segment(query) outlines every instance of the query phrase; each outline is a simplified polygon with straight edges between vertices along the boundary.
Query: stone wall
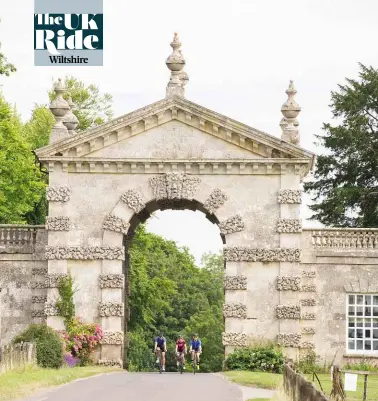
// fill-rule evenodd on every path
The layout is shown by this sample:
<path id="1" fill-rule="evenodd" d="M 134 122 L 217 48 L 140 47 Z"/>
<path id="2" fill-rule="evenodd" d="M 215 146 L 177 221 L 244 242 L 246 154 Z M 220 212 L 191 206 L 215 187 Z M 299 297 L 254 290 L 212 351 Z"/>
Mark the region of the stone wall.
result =
<path id="1" fill-rule="evenodd" d="M 305 379 L 302 375 L 296 372 L 287 364 L 284 366 L 283 379 L 283 383 L 284 391 L 290 401 L 328 401 L 328 398 L 319 390 L 314 386 L 314 384 Z"/>
<path id="2" fill-rule="evenodd" d="M 38 323 L 44 321 L 44 315 L 43 311 L 46 294 L 45 277 L 47 270 L 47 262 L 44 258 L 44 249 L 47 242 L 47 234 L 43 227 L 28 227 L 0 226 L 0 340 L 0 344 L 4 345 L 9 343 L 15 335 L 19 333 L 31 323 Z"/>

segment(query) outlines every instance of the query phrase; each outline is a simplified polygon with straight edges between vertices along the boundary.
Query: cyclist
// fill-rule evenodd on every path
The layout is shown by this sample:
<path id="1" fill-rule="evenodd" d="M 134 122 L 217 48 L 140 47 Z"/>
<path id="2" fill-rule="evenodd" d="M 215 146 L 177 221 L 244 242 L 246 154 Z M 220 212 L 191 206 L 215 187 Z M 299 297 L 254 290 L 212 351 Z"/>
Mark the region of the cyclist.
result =
<path id="1" fill-rule="evenodd" d="M 157 363 L 159 363 L 158 352 L 161 351 L 161 355 L 162 359 L 161 364 L 162 362 L 162 371 L 165 371 L 165 362 L 166 344 L 166 340 L 162 332 L 160 335 L 154 339 L 154 351 L 157 358 L 156 364 Z"/>
<path id="2" fill-rule="evenodd" d="M 200 339 L 199 338 L 197 333 L 194 333 L 192 338 L 190 342 L 190 351 L 192 362 L 194 359 L 194 354 L 197 353 L 197 360 L 198 364 L 197 367 L 199 370 L 199 357 L 202 351 L 202 344 Z"/>
<path id="3" fill-rule="evenodd" d="M 187 349 L 185 340 L 182 335 L 179 335 L 176 344 L 176 349 L 175 349 L 177 357 L 177 366 L 179 366 L 180 357 L 183 361 L 183 369 L 185 369 L 185 359 L 184 355 L 187 353 Z"/>

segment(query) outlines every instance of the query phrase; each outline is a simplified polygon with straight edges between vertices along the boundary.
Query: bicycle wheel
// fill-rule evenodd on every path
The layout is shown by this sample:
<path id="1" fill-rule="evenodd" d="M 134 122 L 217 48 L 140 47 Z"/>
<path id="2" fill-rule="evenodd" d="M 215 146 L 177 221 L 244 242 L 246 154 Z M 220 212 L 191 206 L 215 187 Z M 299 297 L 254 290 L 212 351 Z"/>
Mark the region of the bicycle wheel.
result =
<path id="1" fill-rule="evenodd" d="M 194 353 L 193 364 L 193 373 L 196 374 L 197 366 L 197 358 L 196 353 Z"/>

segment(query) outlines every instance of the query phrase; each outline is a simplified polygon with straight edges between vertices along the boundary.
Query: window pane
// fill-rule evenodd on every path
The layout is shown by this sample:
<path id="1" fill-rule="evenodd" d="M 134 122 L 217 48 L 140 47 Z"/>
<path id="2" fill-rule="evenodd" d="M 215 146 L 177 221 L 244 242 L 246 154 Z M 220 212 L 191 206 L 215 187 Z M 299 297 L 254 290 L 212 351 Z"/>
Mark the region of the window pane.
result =
<path id="1" fill-rule="evenodd" d="M 357 350 L 363 350 L 363 340 L 357 340 Z"/>
<path id="2" fill-rule="evenodd" d="M 349 329 L 348 332 L 348 337 L 351 338 L 355 338 L 355 329 Z"/>
<path id="3" fill-rule="evenodd" d="M 370 340 L 366 340 L 365 343 L 365 350 L 369 350 L 370 352 L 371 348 L 371 342 Z"/>
<path id="4" fill-rule="evenodd" d="M 350 350 L 354 350 L 355 348 L 355 341 L 353 340 L 349 340 L 348 343 L 348 349 Z M 376 343 L 378 344 L 378 340 Z"/>
<path id="5" fill-rule="evenodd" d="M 363 307 L 361 306 L 359 306 L 355 309 L 357 309 L 357 316 L 363 316 Z"/>
<path id="6" fill-rule="evenodd" d="M 373 319 L 367 318 L 365 318 L 364 327 L 371 327 L 371 320 Z"/>
<path id="7" fill-rule="evenodd" d="M 357 327 L 363 327 L 364 319 L 360 318 L 358 318 L 356 319 L 357 325 L 356 323 Z"/>
<path id="8" fill-rule="evenodd" d="M 355 314 L 355 307 L 353 306 L 349 306 L 348 310 L 349 312 L 349 316 L 354 316 Z"/>
<path id="9" fill-rule="evenodd" d="M 373 303 L 374 305 L 378 305 L 378 296 L 373 296 Z"/>
<path id="10" fill-rule="evenodd" d="M 355 296 L 353 295 L 349 295 L 349 304 L 354 304 L 355 302 Z M 377 306 L 378 304 L 378 297 L 376 297 L 377 299 Z"/>
<path id="11" fill-rule="evenodd" d="M 378 329 L 374 329 L 373 332 L 373 338 L 378 339 Z"/>
<path id="12" fill-rule="evenodd" d="M 355 327 L 355 319 L 351 318 L 350 320 L 349 318 L 349 322 L 348 326 L 351 327 Z"/>
<path id="13" fill-rule="evenodd" d="M 362 305 L 363 303 L 363 295 L 357 295 L 357 303 L 358 305 Z"/>
<path id="14" fill-rule="evenodd" d="M 369 329 L 365 329 L 365 338 L 371 338 L 371 330 Z"/>
<path id="15" fill-rule="evenodd" d="M 357 329 L 357 338 L 363 338 L 363 329 Z"/>
<path id="16" fill-rule="evenodd" d="M 373 341 L 373 350 L 378 350 L 378 341 Z"/>
<path id="17" fill-rule="evenodd" d="M 373 307 L 373 316 L 378 316 L 378 307 Z"/>
<path id="18" fill-rule="evenodd" d="M 365 305 L 369 305 L 370 307 L 371 303 L 371 297 L 370 295 L 366 295 L 365 298 Z"/>
<path id="19" fill-rule="evenodd" d="M 372 319 L 373 323 L 373 327 L 378 327 L 378 319 Z"/>
<path id="20" fill-rule="evenodd" d="M 370 307 L 365 307 L 365 316 L 371 316 L 372 308 Z"/>

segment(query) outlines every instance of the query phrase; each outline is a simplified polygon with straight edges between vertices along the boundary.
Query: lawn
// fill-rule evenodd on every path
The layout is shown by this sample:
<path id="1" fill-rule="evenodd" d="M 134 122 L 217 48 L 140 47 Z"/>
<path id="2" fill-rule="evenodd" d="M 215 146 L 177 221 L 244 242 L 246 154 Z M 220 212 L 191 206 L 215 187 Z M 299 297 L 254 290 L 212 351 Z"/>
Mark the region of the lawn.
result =
<path id="1" fill-rule="evenodd" d="M 0 401 L 8 401 L 14 399 L 25 397 L 41 389 L 61 385 L 76 379 L 89 377 L 97 374 L 115 371 L 121 371 L 121 369 L 95 366 L 71 368 L 51 369 L 44 369 L 34 366 L 28 366 L 28 367 L 8 372 L 4 374 L 0 375 Z"/>
<path id="2" fill-rule="evenodd" d="M 267 389 L 277 389 L 281 385 L 282 381 L 282 375 L 280 374 L 269 373 L 261 372 L 239 371 L 228 371 L 222 373 L 232 381 L 241 385 L 248 386 L 257 387 Z"/>
<path id="3" fill-rule="evenodd" d="M 367 401 L 378 401 L 378 376 L 370 375 L 368 379 Z M 364 376 L 358 375 L 357 392 L 346 392 L 347 401 L 363 401 L 363 394 Z M 325 394 L 329 395 L 332 389 L 332 384 L 330 374 L 318 374 L 319 379 L 322 386 Z M 311 381 L 312 381 L 312 375 L 304 375 Z M 314 383 L 318 389 L 320 387 L 316 379 Z M 344 374 L 342 377 L 344 382 Z"/>
<path id="4" fill-rule="evenodd" d="M 222 372 L 226 376 L 232 381 L 241 385 L 270 389 L 275 389 L 281 386 L 282 380 L 282 375 L 278 374 L 259 372 L 237 371 Z M 371 375 L 368 379 L 367 401 L 378 401 L 378 376 Z M 363 401 L 363 387 L 364 377 L 360 375 L 358 377 L 358 384 L 356 392 L 346 392 L 347 397 L 347 401 Z M 330 374 L 318 374 L 319 379 L 325 394 L 329 395 L 332 388 L 332 384 Z M 304 375 L 308 380 L 312 381 L 312 375 Z M 320 389 L 319 383 L 315 380 L 314 384 Z"/>

